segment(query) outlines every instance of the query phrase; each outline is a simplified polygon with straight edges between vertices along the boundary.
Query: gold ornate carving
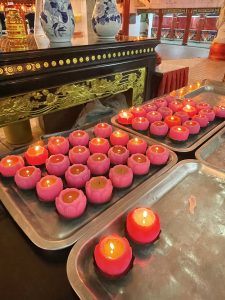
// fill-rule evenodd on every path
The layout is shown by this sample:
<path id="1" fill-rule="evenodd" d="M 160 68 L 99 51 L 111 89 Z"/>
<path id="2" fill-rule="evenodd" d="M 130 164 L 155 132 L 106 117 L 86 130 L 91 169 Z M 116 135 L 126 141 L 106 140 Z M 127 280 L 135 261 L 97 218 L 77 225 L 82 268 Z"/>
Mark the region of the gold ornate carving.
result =
<path id="1" fill-rule="evenodd" d="M 0 126 L 6 125 L 10 123 L 35 117 L 40 115 L 85 103 L 100 98 L 112 95 L 132 89 L 132 105 L 138 105 L 142 103 L 143 99 L 145 84 L 146 72 L 146 68 L 140 68 L 130 71 L 126 71 L 121 73 L 117 73 L 103 77 L 63 85 L 59 87 L 40 90 L 17 96 L 5 98 L 0 100 Z"/>

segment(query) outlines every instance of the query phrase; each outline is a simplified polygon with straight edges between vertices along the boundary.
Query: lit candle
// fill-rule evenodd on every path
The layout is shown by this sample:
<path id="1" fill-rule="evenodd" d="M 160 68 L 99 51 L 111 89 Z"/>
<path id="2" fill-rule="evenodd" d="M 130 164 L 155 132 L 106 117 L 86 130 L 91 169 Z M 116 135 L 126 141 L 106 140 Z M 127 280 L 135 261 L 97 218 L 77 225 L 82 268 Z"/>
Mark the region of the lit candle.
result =
<path id="1" fill-rule="evenodd" d="M 135 137 L 135 138 L 130 139 L 127 145 L 127 148 L 131 154 L 140 153 L 145 154 L 147 147 L 147 142 L 144 140 L 140 138 Z"/>
<path id="2" fill-rule="evenodd" d="M 216 117 L 223 118 L 225 118 L 225 106 L 221 105 L 217 105 L 219 106 L 214 106 L 213 109 L 215 113 Z"/>
<path id="3" fill-rule="evenodd" d="M 128 133 L 125 132 L 120 130 L 117 130 L 112 133 L 110 137 L 110 141 L 112 145 L 119 145 L 126 146 L 129 140 L 129 136 Z"/>
<path id="4" fill-rule="evenodd" d="M 111 180 L 103 176 L 96 176 L 98 177 L 93 177 L 88 181 L 87 182 L 85 188 L 87 197 L 89 202 L 96 204 L 102 204 L 110 201 L 112 196 L 113 186 Z"/>
<path id="5" fill-rule="evenodd" d="M 135 117 L 132 121 L 132 127 L 133 129 L 142 131 L 147 130 L 149 126 L 149 122 L 147 118 L 145 117 Z"/>
<path id="6" fill-rule="evenodd" d="M 110 136 L 112 132 L 112 126 L 110 124 L 104 123 L 100 123 L 96 125 L 95 125 L 94 129 L 94 133 L 96 137 L 106 138 L 110 137 Z"/>
<path id="7" fill-rule="evenodd" d="M 182 110 L 188 114 L 190 118 L 194 116 L 196 113 L 197 115 L 197 109 L 195 107 L 188 104 L 184 106 Z"/>
<path id="8" fill-rule="evenodd" d="M 180 118 L 181 119 L 181 123 L 185 122 L 185 121 L 189 120 L 189 116 L 187 112 L 183 111 L 178 111 L 176 112 L 175 112 L 174 116 L 176 116 Z"/>
<path id="9" fill-rule="evenodd" d="M 192 91 L 193 90 L 193 86 L 191 85 L 189 85 L 189 91 Z"/>
<path id="10" fill-rule="evenodd" d="M 166 99 L 165 98 L 162 98 L 154 100 L 154 104 L 158 107 L 157 108 L 163 107 L 167 107 L 168 104 Z"/>
<path id="11" fill-rule="evenodd" d="M 108 140 L 104 138 L 92 138 L 94 139 L 90 140 L 89 145 L 89 149 L 91 153 L 107 153 L 110 147 Z"/>
<path id="12" fill-rule="evenodd" d="M 110 165 L 110 159 L 105 155 L 107 154 L 100 153 L 96 153 L 89 156 L 89 157 L 87 161 L 87 165 L 90 170 L 92 174 L 97 175 L 103 175 L 107 172 L 108 172 Z"/>
<path id="13" fill-rule="evenodd" d="M 69 150 L 69 143 L 68 139 L 62 136 L 57 136 L 53 137 L 50 137 L 48 141 L 48 146 L 47 144 L 48 149 L 51 154 L 66 154 Z"/>
<path id="14" fill-rule="evenodd" d="M 198 114 L 194 116 L 193 115 L 192 120 L 198 122 L 200 126 L 200 127 L 204 127 L 208 126 L 209 122 L 208 117 L 205 115 Z"/>
<path id="15" fill-rule="evenodd" d="M 150 134 L 154 135 L 155 136 L 162 137 L 166 135 L 168 131 L 168 127 L 169 128 L 167 124 L 163 121 L 155 121 L 157 122 L 153 122 L 150 126 Z"/>
<path id="16" fill-rule="evenodd" d="M 145 244 L 152 243 L 159 237 L 160 233 L 160 223 L 158 215 L 148 208 L 137 208 L 128 213 L 126 221 L 126 228 L 127 232 L 131 239 L 137 243 L 141 244 Z"/>
<path id="17" fill-rule="evenodd" d="M 80 217 L 85 211 L 86 206 L 87 202 L 86 196 L 84 194 L 82 190 L 79 190 L 75 188 L 68 188 L 63 190 L 62 190 L 58 196 L 56 198 L 55 202 L 56 208 L 59 214 L 64 217 L 68 219 L 71 219 Z"/>
<path id="18" fill-rule="evenodd" d="M 151 111 L 149 112 L 148 112 L 146 116 L 150 124 L 156 121 L 161 121 L 162 119 L 162 115 L 157 111 Z"/>
<path id="19" fill-rule="evenodd" d="M 78 163 L 79 164 L 86 164 L 87 160 L 90 155 L 90 153 L 89 149 L 84 146 L 74 146 L 69 152 L 69 158 L 71 163 L 74 164 Z"/>
<path id="20" fill-rule="evenodd" d="M 119 277 L 126 274 L 132 266 L 132 249 L 127 239 L 119 236 L 116 234 L 111 234 L 101 239 L 99 243 L 95 246 L 94 253 L 94 259 L 97 266 L 102 273 L 108 277 Z"/>
<path id="21" fill-rule="evenodd" d="M 169 136 L 172 140 L 177 141 L 186 141 L 188 139 L 189 135 L 189 129 L 187 127 L 183 126 L 173 126 L 170 128 L 169 135 Z"/>
<path id="22" fill-rule="evenodd" d="M 150 166 L 150 162 L 146 155 L 140 154 L 132 154 L 128 159 L 128 165 L 132 170 L 134 175 L 144 175 L 148 173 L 149 171 Z"/>
<path id="23" fill-rule="evenodd" d="M 17 171 L 14 178 L 16 185 L 20 188 L 26 190 L 35 188 L 35 187 L 37 183 L 41 178 L 41 171 L 40 169 L 35 167 L 36 166 L 28 166 L 18 169 Z"/>
<path id="24" fill-rule="evenodd" d="M 180 102 L 176 101 L 172 101 L 168 104 L 170 105 L 168 107 L 174 112 L 178 112 L 176 111 L 182 110 L 183 106 L 184 105 Z"/>
<path id="25" fill-rule="evenodd" d="M 62 179 L 54 175 L 48 175 L 43 177 L 42 177 L 38 183 L 37 182 L 36 188 L 37 194 L 39 198 L 41 201 L 50 202 L 54 201 L 55 199 L 63 189 L 63 184 Z"/>
<path id="26" fill-rule="evenodd" d="M 134 116 L 131 112 L 124 111 L 121 111 L 118 115 L 118 123 L 125 125 L 130 125 L 132 122 L 132 118 L 133 120 Z"/>
<path id="27" fill-rule="evenodd" d="M 109 149 L 108 156 L 110 159 L 111 164 L 115 165 L 120 164 L 126 164 L 127 160 L 129 156 L 129 152 L 127 148 L 123 146 L 117 145 L 115 145 Z"/>
<path id="28" fill-rule="evenodd" d="M 62 154 L 57 154 L 51 156 L 47 159 L 45 164 L 46 166 L 46 168 L 49 174 L 59 176 L 63 176 L 68 168 L 70 164 L 69 157 Z"/>
<path id="29" fill-rule="evenodd" d="M 174 116 L 169 116 L 165 117 L 164 121 L 168 126 L 169 128 L 173 126 L 180 125 L 181 125 L 181 120 L 178 116 L 172 115 Z"/>
<path id="30" fill-rule="evenodd" d="M 166 116 L 170 116 L 174 113 L 173 112 L 169 107 L 160 107 L 158 110 L 158 111 L 162 116 L 163 120 Z"/>
<path id="31" fill-rule="evenodd" d="M 205 102 L 200 102 L 196 104 L 196 108 L 198 112 L 203 109 L 206 109 L 211 108 L 210 104 Z"/>
<path id="32" fill-rule="evenodd" d="M 74 164 L 67 169 L 65 173 L 65 178 L 68 186 L 71 187 L 79 188 L 79 189 L 84 187 L 87 181 L 90 179 L 91 173 L 87 166 L 86 165 L 78 164 Z"/>
<path id="33" fill-rule="evenodd" d="M 197 121 L 193 121 L 192 119 L 192 121 L 188 120 L 189 121 L 185 121 L 183 124 L 183 126 L 187 127 L 189 130 L 189 134 L 198 134 L 200 130 L 200 125 Z"/>
<path id="34" fill-rule="evenodd" d="M 110 169 L 109 173 L 109 177 L 114 187 L 119 188 L 125 188 L 129 187 L 132 183 L 133 179 L 133 173 L 132 169 L 125 165 L 117 165 Z"/>
<path id="35" fill-rule="evenodd" d="M 206 115 L 209 121 L 214 121 L 215 117 L 215 113 L 213 109 L 209 108 L 205 108 L 207 109 L 203 109 L 199 111 L 199 114 L 202 115 Z"/>
<path id="36" fill-rule="evenodd" d="M 157 106 L 155 104 L 151 103 L 146 103 L 148 104 L 143 105 L 144 110 L 145 108 L 146 113 L 150 112 L 151 111 L 156 111 L 157 110 Z"/>
<path id="37" fill-rule="evenodd" d="M 29 165 L 40 165 L 44 164 L 48 157 L 48 150 L 44 147 L 38 145 L 36 146 L 30 146 L 26 152 L 25 152 L 24 156 Z"/>
<path id="38" fill-rule="evenodd" d="M 184 99 L 182 102 L 182 103 L 185 107 L 187 105 L 194 106 L 194 108 L 197 104 L 193 99 L 187 98 L 188 99 Z"/>
<path id="39" fill-rule="evenodd" d="M 135 106 L 131 107 L 129 111 L 131 112 L 134 117 L 144 117 L 146 114 L 146 112 L 144 108 L 142 107 L 133 107 Z"/>
<path id="40" fill-rule="evenodd" d="M 1 159 L 0 164 L 0 173 L 5 177 L 12 177 L 16 174 L 17 170 L 18 170 L 24 166 L 24 161 L 22 157 L 21 156 L 13 155 L 9 155 Z"/>
<path id="41" fill-rule="evenodd" d="M 151 145 L 153 146 L 149 146 L 147 151 L 146 154 L 146 155 L 150 161 L 151 164 L 156 165 L 161 165 L 166 164 L 169 158 L 169 151 L 166 147 L 159 145 Z"/>
<path id="42" fill-rule="evenodd" d="M 72 146 L 76 146 L 78 145 L 83 146 L 87 146 L 89 142 L 89 135 L 86 131 L 82 130 L 76 130 L 71 133 L 70 133 L 69 137 L 69 141 Z"/>

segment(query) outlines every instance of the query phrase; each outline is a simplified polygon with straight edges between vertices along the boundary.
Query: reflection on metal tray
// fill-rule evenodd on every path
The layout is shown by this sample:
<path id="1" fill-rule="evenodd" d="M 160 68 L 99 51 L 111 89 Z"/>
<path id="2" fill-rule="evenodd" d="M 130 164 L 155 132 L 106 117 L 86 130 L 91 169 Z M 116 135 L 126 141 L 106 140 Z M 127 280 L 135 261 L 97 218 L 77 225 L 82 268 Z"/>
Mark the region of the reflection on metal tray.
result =
<path id="1" fill-rule="evenodd" d="M 204 144 L 197 150 L 195 154 L 196 158 L 207 165 L 217 169 L 221 171 L 225 172 L 225 128 L 221 130 L 214 136 Z"/>
<path id="2" fill-rule="evenodd" d="M 132 186 L 126 189 L 114 189 L 112 200 L 109 203 L 97 206 L 88 204 L 85 213 L 80 218 L 71 220 L 66 220 L 60 217 L 56 211 L 54 203 L 44 203 L 39 201 L 34 190 L 28 191 L 23 191 L 16 187 L 13 179 L 4 178 L 0 177 L 0 198 L 10 214 L 30 239 L 32 242 L 41 248 L 48 250 L 55 250 L 64 248 L 69 246 L 76 242 L 79 238 L 93 227 L 96 221 L 96 217 L 105 210 L 111 206 L 125 195 L 137 187 L 143 182 L 148 179 L 152 180 L 163 173 L 177 163 L 177 157 L 174 152 L 170 151 L 170 156 L 167 164 L 160 167 L 152 166 L 149 173 L 144 176 L 135 176 Z M 67 136 L 73 130 L 62 133 L 58 133 L 53 135 L 62 135 Z M 86 129 L 92 137 L 93 135 L 93 127 Z M 24 149 L 20 149 L 20 154 L 26 150 Z M 129 137 L 133 137 L 132 133 Z M 16 153 L 19 153 L 17 149 Z"/>
<path id="3" fill-rule="evenodd" d="M 219 130 L 224 127 L 225 123 L 224 119 L 216 119 L 212 122 L 205 128 L 201 128 L 200 133 L 196 135 L 190 135 L 187 141 L 178 143 L 172 141 L 170 138 L 166 137 L 161 138 L 151 136 L 149 130 L 142 132 L 134 130 L 131 126 L 126 126 L 122 125 L 117 122 L 117 118 L 115 115 L 111 120 L 112 124 L 123 129 L 140 136 L 151 142 L 158 143 L 162 144 L 166 146 L 170 149 L 177 152 L 189 152 L 194 150 Z M 225 105 L 225 83 L 214 81 L 205 80 L 200 88 L 190 93 L 185 95 L 185 98 L 193 98 L 197 103 L 202 101 L 207 102 L 212 106 L 217 105 Z"/>
<path id="4" fill-rule="evenodd" d="M 179 163 L 160 178 L 150 184 L 145 182 L 142 187 L 142 191 L 136 190 L 128 197 L 127 195 L 121 207 L 116 205 L 103 214 L 99 223 L 89 232 L 72 248 L 67 263 L 67 274 L 71 285 L 81 299 L 127 299 L 131 300 L 168 299 L 225 299 L 225 291 L 224 287 L 225 277 L 225 249 L 225 174 L 208 167 L 195 160 L 186 160 Z M 124 226 L 127 213 L 134 207 L 153 207 L 160 217 L 162 231 L 159 240 L 150 246 L 132 246 L 135 258 L 133 267 L 125 277 L 111 281 L 96 273 L 93 263 L 93 250 L 100 238 L 108 234 L 115 233 L 125 236 Z M 196 200 L 196 206 L 192 214 L 189 205 L 189 200 L 192 195 Z"/>

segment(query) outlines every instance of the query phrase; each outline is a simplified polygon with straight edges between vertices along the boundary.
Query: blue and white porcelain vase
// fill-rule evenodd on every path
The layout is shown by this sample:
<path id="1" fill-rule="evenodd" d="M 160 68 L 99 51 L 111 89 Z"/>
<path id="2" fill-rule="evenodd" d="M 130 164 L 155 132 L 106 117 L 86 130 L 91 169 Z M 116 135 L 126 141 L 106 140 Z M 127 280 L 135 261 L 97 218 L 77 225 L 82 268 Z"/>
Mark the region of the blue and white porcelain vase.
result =
<path id="1" fill-rule="evenodd" d="M 74 31 L 75 27 L 74 17 L 70 0 L 44 0 L 43 10 L 41 13 L 41 23 L 44 31 L 50 41 L 54 43 L 59 42 L 59 43 L 66 42 L 70 41 Z"/>
<path id="2" fill-rule="evenodd" d="M 97 35 L 101 38 L 114 38 L 117 33 L 119 32 L 121 25 L 121 20 L 119 12 L 118 12 L 116 4 L 116 0 L 96 0 L 96 1 L 92 16 L 92 23 L 93 29 Z"/>

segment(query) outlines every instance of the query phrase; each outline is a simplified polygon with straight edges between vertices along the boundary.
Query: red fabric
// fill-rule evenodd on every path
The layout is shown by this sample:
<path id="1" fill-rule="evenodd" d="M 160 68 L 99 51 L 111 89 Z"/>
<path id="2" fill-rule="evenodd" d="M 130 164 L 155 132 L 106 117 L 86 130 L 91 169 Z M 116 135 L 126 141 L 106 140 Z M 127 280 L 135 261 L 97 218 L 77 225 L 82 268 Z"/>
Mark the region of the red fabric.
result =
<path id="1" fill-rule="evenodd" d="M 213 43 L 210 48 L 209 59 L 220 60 L 225 60 L 225 44 L 219 43 Z"/>
<path id="2" fill-rule="evenodd" d="M 179 89 L 187 85 L 188 84 L 188 80 L 189 68 L 187 67 L 186 67 L 179 69 L 175 70 L 165 73 L 162 74 L 162 79 L 160 83 L 157 96 L 162 96 L 162 95 L 170 93 L 171 91 Z"/>

